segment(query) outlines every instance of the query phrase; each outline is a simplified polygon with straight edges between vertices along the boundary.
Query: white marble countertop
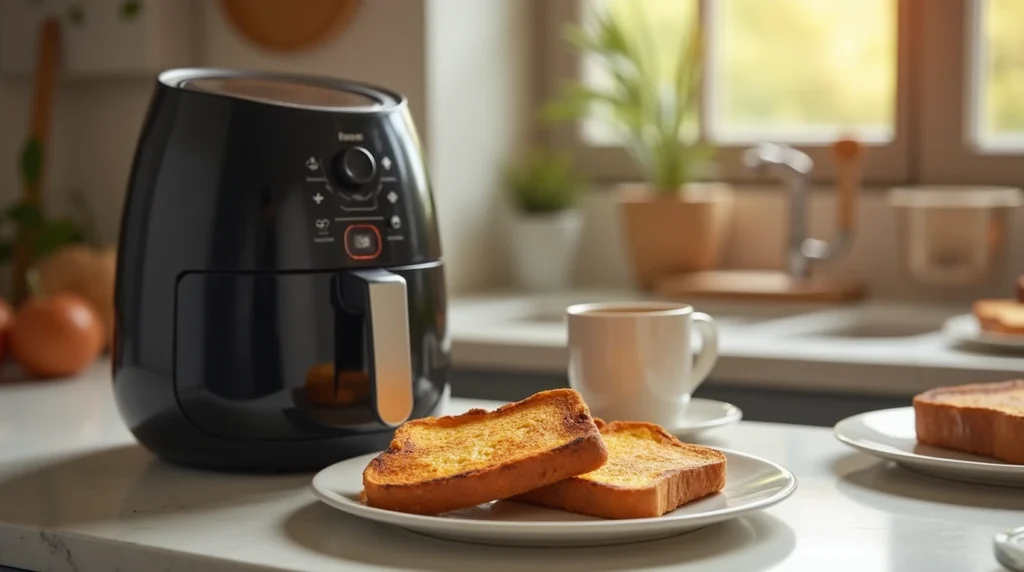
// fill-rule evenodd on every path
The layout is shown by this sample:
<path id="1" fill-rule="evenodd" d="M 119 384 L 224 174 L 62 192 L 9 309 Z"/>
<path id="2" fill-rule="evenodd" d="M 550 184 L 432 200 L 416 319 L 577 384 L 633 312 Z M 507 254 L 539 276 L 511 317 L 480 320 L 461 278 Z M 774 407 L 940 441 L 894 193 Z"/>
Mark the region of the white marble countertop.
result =
<path id="1" fill-rule="evenodd" d="M 1014 378 L 1024 371 L 1024 353 L 997 352 L 954 345 L 941 330 L 945 319 L 971 310 L 961 306 L 925 306 L 869 301 L 852 305 L 830 305 L 709 302 L 695 304 L 696 309 L 712 314 L 720 326 L 720 355 L 710 382 L 779 389 L 802 389 L 853 392 L 866 395 L 910 395 L 936 386 Z M 565 375 L 567 360 L 567 331 L 561 315 L 566 305 L 594 301 L 629 301 L 643 297 L 635 292 L 580 291 L 576 292 L 534 295 L 511 293 L 481 294 L 456 298 L 451 305 L 452 356 L 455 366 L 463 369 Z"/>
<path id="2" fill-rule="evenodd" d="M 0 564 L 31 570 L 76 571 L 214 571 L 487 570 L 491 572 L 537 568 L 563 571 L 664 570 L 999 571 L 992 549 L 992 536 L 999 530 L 1024 523 L 1024 496 L 1017 490 L 947 482 L 906 472 L 844 447 L 826 429 L 744 422 L 707 435 L 706 443 L 747 451 L 785 465 L 799 477 L 799 489 L 790 499 L 760 513 L 664 540 L 603 548 L 557 549 L 502 548 L 442 541 L 344 515 L 318 502 L 309 489 L 311 474 L 265 476 L 203 472 L 164 464 L 136 445 L 116 414 L 110 390 L 109 364 L 100 361 L 87 375 L 71 380 L 0 383 Z M 454 400 L 451 412 L 474 406 L 493 407 L 495 403 Z"/>

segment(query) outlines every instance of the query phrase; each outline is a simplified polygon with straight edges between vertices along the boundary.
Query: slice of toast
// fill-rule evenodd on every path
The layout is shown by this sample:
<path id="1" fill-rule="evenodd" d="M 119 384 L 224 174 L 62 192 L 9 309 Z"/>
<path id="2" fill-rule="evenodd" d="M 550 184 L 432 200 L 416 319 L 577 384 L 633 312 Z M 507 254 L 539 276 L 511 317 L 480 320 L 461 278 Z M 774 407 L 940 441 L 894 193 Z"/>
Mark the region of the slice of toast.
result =
<path id="1" fill-rule="evenodd" d="M 726 456 L 719 451 L 706 447 L 683 443 L 659 426 L 651 423 L 615 421 L 602 426 L 601 434 L 609 453 L 608 461 L 597 470 L 518 495 L 510 500 L 566 510 L 577 513 L 611 519 L 646 518 L 658 517 L 692 501 L 711 495 L 724 487 L 726 478 Z"/>
<path id="2" fill-rule="evenodd" d="M 556 389 L 537 393 L 521 401 L 505 405 L 491 412 L 475 409 L 461 415 L 412 420 L 399 427 L 388 449 L 372 460 L 364 471 L 362 480 L 368 506 L 416 514 L 436 514 L 505 498 L 596 469 L 607 460 L 607 451 L 588 408 L 580 395 L 572 389 Z"/>
<path id="3" fill-rule="evenodd" d="M 913 402 L 917 439 L 919 443 L 952 449 L 984 456 L 1014 464 L 1024 464 L 1024 379 L 1000 382 L 980 383 L 931 389 L 914 397 Z"/>
<path id="4" fill-rule="evenodd" d="M 974 302 L 972 306 L 972 312 L 978 321 L 980 329 L 984 331 L 1008 334 L 1024 334 L 1024 304 L 1014 299 L 982 299 Z"/>

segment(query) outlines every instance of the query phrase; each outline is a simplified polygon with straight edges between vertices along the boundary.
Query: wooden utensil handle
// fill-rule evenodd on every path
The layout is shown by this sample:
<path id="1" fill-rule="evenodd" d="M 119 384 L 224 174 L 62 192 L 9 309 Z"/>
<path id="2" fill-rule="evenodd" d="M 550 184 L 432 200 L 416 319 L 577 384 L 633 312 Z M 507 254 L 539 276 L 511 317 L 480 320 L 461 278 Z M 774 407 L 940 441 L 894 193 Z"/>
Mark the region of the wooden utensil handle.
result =
<path id="1" fill-rule="evenodd" d="M 59 21 L 55 19 L 47 19 L 40 27 L 33 89 L 27 139 L 22 150 L 24 153 L 30 140 L 37 148 L 42 160 L 37 177 L 33 180 L 23 180 L 22 201 L 38 204 L 42 202 L 41 198 L 47 153 L 46 152 L 53 109 L 53 103 L 60 48 L 60 28 Z M 25 275 L 32 261 L 31 244 L 33 240 L 32 233 L 23 231 L 19 232 L 13 249 L 12 286 L 11 299 L 17 304 L 28 295 Z"/>
<path id="2" fill-rule="evenodd" d="M 42 143 L 46 140 L 50 130 L 50 124 L 52 116 L 54 87 L 58 65 L 60 42 L 60 26 L 58 21 L 54 19 L 48 19 L 42 23 L 39 38 L 37 62 L 35 73 L 33 91 L 33 98 L 30 121 L 30 135 Z"/>
<path id="3" fill-rule="evenodd" d="M 840 173 L 837 186 L 837 225 L 840 231 L 853 232 L 856 224 L 856 218 L 860 181 L 859 166 L 856 161 L 848 161 L 840 165 Z"/>

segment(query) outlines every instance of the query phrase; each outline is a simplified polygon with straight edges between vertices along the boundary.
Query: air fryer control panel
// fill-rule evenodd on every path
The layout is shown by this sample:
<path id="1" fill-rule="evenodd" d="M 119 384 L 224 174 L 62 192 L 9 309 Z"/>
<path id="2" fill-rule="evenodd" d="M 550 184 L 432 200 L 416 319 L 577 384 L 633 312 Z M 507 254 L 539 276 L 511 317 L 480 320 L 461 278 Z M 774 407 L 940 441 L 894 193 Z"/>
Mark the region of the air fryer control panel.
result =
<path id="1" fill-rule="evenodd" d="M 419 194 L 416 174 L 411 172 L 399 149 L 389 144 L 387 134 L 376 130 L 361 132 L 339 130 L 336 134 L 337 143 L 326 148 L 312 150 L 298 161 L 302 175 L 301 193 L 308 215 L 306 227 L 309 241 L 317 259 L 341 255 L 347 266 L 373 266 L 412 262 L 422 240 L 423 220 L 433 215 L 423 211 L 425 198 Z"/>
<path id="2" fill-rule="evenodd" d="M 309 229 L 312 243 L 326 249 L 335 249 L 354 263 L 371 263 L 378 260 L 391 258 L 408 244 L 410 213 L 403 200 L 406 194 L 393 152 L 377 147 L 357 143 L 343 146 L 331 155 L 309 155 L 304 162 L 305 192 L 308 196 L 311 219 Z M 362 134 L 339 134 L 339 138 L 346 136 L 362 140 Z"/>

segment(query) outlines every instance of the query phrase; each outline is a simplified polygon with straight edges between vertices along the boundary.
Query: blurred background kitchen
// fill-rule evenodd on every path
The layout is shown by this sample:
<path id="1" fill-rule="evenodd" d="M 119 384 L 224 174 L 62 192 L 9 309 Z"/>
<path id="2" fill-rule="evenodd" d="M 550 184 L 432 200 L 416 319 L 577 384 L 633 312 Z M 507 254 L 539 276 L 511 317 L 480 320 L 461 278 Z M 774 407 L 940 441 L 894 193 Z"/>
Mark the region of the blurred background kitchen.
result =
<path id="1" fill-rule="evenodd" d="M 9 307 L 4 323 L 28 301 L 71 291 L 95 311 L 100 329 L 75 329 L 76 303 L 53 300 L 28 314 L 7 377 L 58 378 L 103 365 L 110 332 L 113 258 L 132 155 L 158 71 L 182 65 L 307 72 L 356 79 L 395 89 L 408 97 L 430 167 L 449 282 L 453 395 L 516 400 L 542 388 L 565 385 L 565 331 L 561 312 L 568 303 L 654 296 L 685 300 L 718 318 L 722 333 L 721 357 L 711 379 L 696 394 L 738 404 L 749 419 L 830 425 L 851 412 L 907 403 L 910 395 L 937 385 L 1009 378 L 1024 369 L 1024 336 L 987 331 L 972 304 L 993 298 L 1017 309 L 1017 276 L 1024 273 L 1024 213 L 1020 186 L 1024 181 L 1024 7 L 1018 0 L 773 0 L 306 0 L 287 2 L 264 0 L 0 0 L 0 200 L 3 204 L 2 291 Z"/>

